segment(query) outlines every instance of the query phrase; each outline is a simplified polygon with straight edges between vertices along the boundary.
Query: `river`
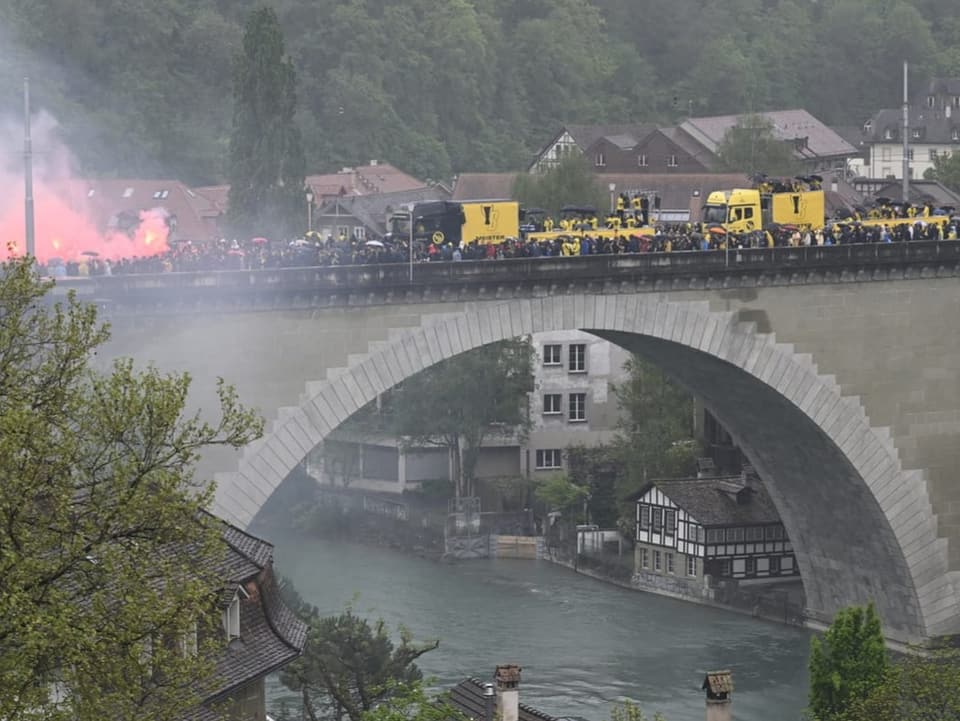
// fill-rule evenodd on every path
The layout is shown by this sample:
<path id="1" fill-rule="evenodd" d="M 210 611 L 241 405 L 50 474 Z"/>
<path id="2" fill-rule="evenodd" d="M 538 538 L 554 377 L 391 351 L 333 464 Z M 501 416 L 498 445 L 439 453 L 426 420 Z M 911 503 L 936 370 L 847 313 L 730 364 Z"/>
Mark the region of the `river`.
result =
<path id="1" fill-rule="evenodd" d="M 522 666 L 521 701 L 557 716 L 581 716 L 591 721 L 606 721 L 612 703 L 629 697 L 649 715 L 659 711 L 670 721 L 699 721 L 704 718 L 704 698 L 700 687 L 705 671 L 732 668 L 734 676 L 733 714 L 736 721 L 799 721 L 806 701 L 809 632 L 675 600 L 614 587 L 546 562 L 510 560 L 472 561 L 449 565 L 377 548 L 317 539 L 270 529 L 257 531 L 275 544 L 277 572 L 291 579 L 304 598 L 326 614 L 336 614 L 351 602 L 358 614 L 384 618 L 393 629 L 403 623 L 418 640 L 440 638 L 440 647 L 420 658 L 419 665 L 435 687 L 448 688 L 469 675 L 488 679 L 497 663 L 515 662 Z M 268 691 L 273 702 L 287 693 L 274 679 Z"/>

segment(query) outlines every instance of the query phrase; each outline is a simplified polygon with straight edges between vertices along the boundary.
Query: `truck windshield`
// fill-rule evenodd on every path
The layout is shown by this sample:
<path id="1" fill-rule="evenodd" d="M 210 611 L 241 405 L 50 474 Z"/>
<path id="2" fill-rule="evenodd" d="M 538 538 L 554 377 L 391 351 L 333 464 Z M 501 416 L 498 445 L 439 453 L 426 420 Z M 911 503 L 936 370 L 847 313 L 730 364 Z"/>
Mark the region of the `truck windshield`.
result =
<path id="1" fill-rule="evenodd" d="M 727 205 L 706 205 L 703 209 L 703 222 L 710 224 L 722 224 L 727 222 Z"/>

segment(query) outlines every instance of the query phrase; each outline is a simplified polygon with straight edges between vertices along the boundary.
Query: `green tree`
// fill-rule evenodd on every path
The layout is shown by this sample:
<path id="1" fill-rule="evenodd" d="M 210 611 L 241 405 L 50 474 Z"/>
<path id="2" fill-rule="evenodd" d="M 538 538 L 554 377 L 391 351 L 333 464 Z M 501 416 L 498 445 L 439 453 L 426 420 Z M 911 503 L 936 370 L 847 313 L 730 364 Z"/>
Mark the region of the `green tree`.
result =
<path id="1" fill-rule="evenodd" d="M 615 704 L 611 710 L 610 721 L 647 721 L 647 718 L 639 706 L 629 700 Z M 665 718 L 658 712 L 652 717 L 651 721 L 665 721 Z"/>
<path id="2" fill-rule="evenodd" d="M 274 11 L 268 7 L 251 12 L 245 28 L 241 52 L 235 60 L 233 129 L 230 141 L 229 194 L 229 222 L 235 233 L 246 236 L 263 235 L 273 238 L 289 237 L 303 231 L 305 210 L 304 187 L 305 166 L 300 132 L 295 121 L 296 102 L 294 65 L 285 55 L 283 34 Z"/>
<path id="3" fill-rule="evenodd" d="M 95 307 L 81 304 L 71 295 L 62 303 L 50 303 L 48 285 L 37 278 L 30 260 L 21 260 L 0 266 L 0 642 L 0 718 L 35 721 L 113 719 L 157 721 L 180 718 L 198 701 L 212 669 L 210 653 L 218 644 L 216 600 L 221 586 L 214 573 L 222 546 L 218 526 L 201 513 L 212 499 L 212 488 L 193 482 L 192 468 L 201 450 L 213 444 L 240 447 L 260 434 L 260 421 L 238 404 L 232 389 L 220 384 L 221 416 L 212 425 L 183 414 L 190 377 L 135 370 L 130 361 L 118 360 L 107 371 L 97 371 L 94 355 L 108 338 L 108 329 L 98 322 Z M 184 655 L 178 642 L 199 627 L 202 652 Z"/>
<path id="4" fill-rule="evenodd" d="M 397 688 L 395 694 L 384 702 L 362 715 L 362 721 L 468 721 L 468 717 L 453 706 L 445 695 L 430 698 L 426 695 L 422 682 L 415 682 Z"/>
<path id="5" fill-rule="evenodd" d="M 939 154 L 934 160 L 934 167 L 926 171 L 924 175 L 925 178 L 938 181 L 951 190 L 956 192 L 960 192 L 960 153 L 955 152 Z"/>
<path id="6" fill-rule="evenodd" d="M 875 685 L 866 697 L 853 702 L 841 716 L 842 721 L 901 721 L 906 718 L 915 721 L 954 721 L 960 717 L 960 652 L 954 649 L 940 649 L 935 651 L 917 650 L 899 658 L 887 671 L 881 683 Z"/>
<path id="7" fill-rule="evenodd" d="M 882 683 L 889 669 L 889 661 L 885 647 L 880 620 L 872 603 L 865 607 L 849 607 L 838 612 L 833 622 L 822 638 L 812 638 L 809 664 L 810 682 L 809 709 L 815 721 L 832 721 L 843 718 L 843 714 L 855 704 L 867 698 Z"/>
<path id="8" fill-rule="evenodd" d="M 728 130 L 717 150 L 718 156 L 727 170 L 737 172 L 742 171 L 749 175 L 764 173 L 771 175 L 793 175 L 799 167 L 794 157 L 792 144 L 779 139 L 775 134 L 772 122 L 762 115 L 746 115 L 739 118 L 736 125 Z"/>
<path id="9" fill-rule="evenodd" d="M 589 493 L 589 488 L 573 483 L 566 474 L 556 473 L 550 475 L 536 486 L 534 493 L 537 499 L 544 503 L 552 510 L 564 513 L 576 510 Z"/>
<path id="10" fill-rule="evenodd" d="M 449 450 L 457 498 L 475 496 L 475 469 L 484 441 L 492 435 L 526 437 L 530 427 L 527 396 L 533 389 L 533 361 L 535 354 L 529 338 L 519 338 L 486 345 L 442 362 L 404 381 L 389 397 L 385 410 L 392 433 L 401 438 L 405 447 L 441 446 Z"/>
<path id="11" fill-rule="evenodd" d="M 541 174 L 520 174 L 516 176 L 513 186 L 513 195 L 523 206 L 543 208 L 556 217 L 563 205 L 592 206 L 599 210 L 609 206 L 591 171 L 587 160 L 581 154 L 573 154 L 564 158 L 554 167 Z"/>
<path id="12" fill-rule="evenodd" d="M 620 498 L 638 489 L 651 479 L 691 475 L 699 449 L 692 437 L 693 399 L 687 391 L 670 379 L 655 365 L 638 356 L 632 356 L 625 365 L 627 380 L 612 387 L 623 417 L 618 424 L 618 436 L 615 444 L 626 472 L 623 485 L 619 490 Z"/>
<path id="13" fill-rule="evenodd" d="M 422 679 L 422 674 L 414 662 L 425 653 L 437 648 L 439 641 L 416 644 L 405 629 L 400 630 L 400 643 L 395 646 L 382 619 L 372 622 L 355 615 L 350 608 L 338 616 L 321 617 L 313 608 L 305 618 L 310 621 L 304 654 L 281 672 L 281 682 L 290 689 L 301 694 L 304 710 L 310 721 L 326 718 L 360 721 L 382 704 L 396 699 L 400 702 L 411 699 L 404 692 Z"/>
<path id="14" fill-rule="evenodd" d="M 589 500 L 587 506 L 589 517 L 583 521 L 596 524 L 604 528 L 610 528 L 617 524 L 620 513 L 618 494 L 619 482 L 623 473 L 623 465 L 617 448 L 605 445 L 590 447 L 576 445 L 567 448 L 567 466 L 569 475 L 579 484 L 587 488 Z"/>

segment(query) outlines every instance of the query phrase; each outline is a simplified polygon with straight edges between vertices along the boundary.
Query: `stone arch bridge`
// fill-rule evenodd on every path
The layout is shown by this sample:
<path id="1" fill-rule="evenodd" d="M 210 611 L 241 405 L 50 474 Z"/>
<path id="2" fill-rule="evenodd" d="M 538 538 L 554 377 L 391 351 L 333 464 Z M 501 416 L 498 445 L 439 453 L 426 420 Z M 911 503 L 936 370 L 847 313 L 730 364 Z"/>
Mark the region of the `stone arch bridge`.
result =
<path id="1" fill-rule="evenodd" d="M 794 545 L 811 617 L 826 623 L 841 606 L 874 600 L 892 640 L 913 641 L 960 632 L 960 286 L 960 242 L 590 257 L 372 267 L 295 269 L 101 278 L 61 283 L 102 305 L 115 330 L 110 352 L 193 372 L 201 406 L 212 398 L 212 377 L 223 375 L 271 420 L 265 437 L 236 456 L 207 459 L 206 470 L 218 471 L 217 512 L 240 525 L 247 525 L 284 478 L 324 437 L 376 395 L 437 362 L 505 338 L 542 331 L 574 329 L 588 331 L 649 358 L 689 388 L 725 426 L 766 481 Z"/>

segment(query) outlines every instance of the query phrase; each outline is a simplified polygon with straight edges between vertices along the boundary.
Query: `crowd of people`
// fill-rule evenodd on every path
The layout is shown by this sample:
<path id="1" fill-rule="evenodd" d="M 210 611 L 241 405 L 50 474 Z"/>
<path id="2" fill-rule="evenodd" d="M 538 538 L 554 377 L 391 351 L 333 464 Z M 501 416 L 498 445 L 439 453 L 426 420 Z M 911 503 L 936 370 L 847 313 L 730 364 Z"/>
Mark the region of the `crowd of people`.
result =
<path id="1" fill-rule="evenodd" d="M 663 223 L 647 228 L 626 228 L 615 234 L 591 234 L 590 230 L 547 238 L 511 238 L 497 245 L 470 244 L 458 247 L 451 243 L 416 242 L 413 255 L 416 262 L 468 261 L 525 258 L 667 252 L 712 251 L 741 248 L 794 247 L 957 239 L 960 228 L 960 218 L 934 222 L 929 218 L 918 218 L 912 223 L 869 224 L 853 221 L 836 223 L 820 229 L 806 230 L 790 226 L 777 227 L 745 233 L 729 234 L 721 228 L 688 223 Z M 410 252 L 406 239 L 390 243 L 352 238 L 314 238 L 280 242 L 263 239 L 173 243 L 167 251 L 158 255 L 111 260 L 90 255 L 77 260 L 48 265 L 44 270 L 51 277 L 71 277 L 227 270 L 254 270 L 290 267 L 325 267 L 409 262 Z"/>

